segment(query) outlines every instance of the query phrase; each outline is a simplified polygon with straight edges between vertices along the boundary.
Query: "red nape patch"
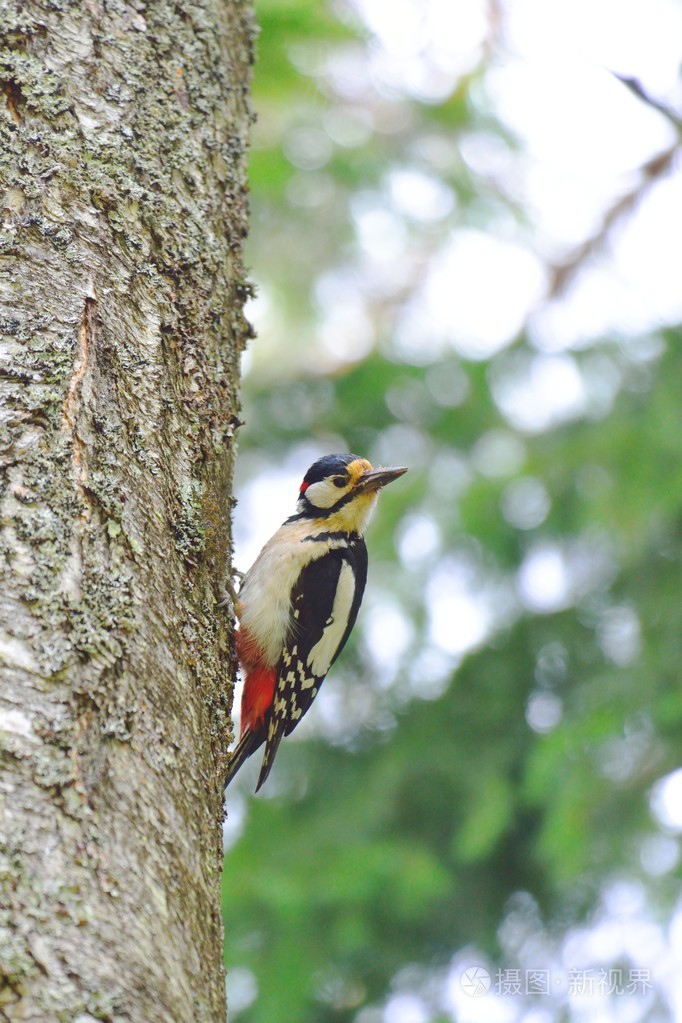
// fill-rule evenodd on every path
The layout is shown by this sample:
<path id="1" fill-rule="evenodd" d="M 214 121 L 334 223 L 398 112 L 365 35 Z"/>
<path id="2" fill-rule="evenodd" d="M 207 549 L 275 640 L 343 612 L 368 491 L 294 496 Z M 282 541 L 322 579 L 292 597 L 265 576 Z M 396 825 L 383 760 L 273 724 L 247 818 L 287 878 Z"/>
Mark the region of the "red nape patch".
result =
<path id="1" fill-rule="evenodd" d="M 299 494 L 303 494 L 310 484 L 304 480 L 301 485 L 299 489 Z"/>
<path id="2" fill-rule="evenodd" d="M 257 667 L 248 672 L 244 684 L 241 709 L 241 724 L 240 739 L 247 729 L 253 732 L 263 725 L 265 716 L 272 704 L 274 696 L 276 679 L 276 672 L 275 668 L 267 669 Z"/>

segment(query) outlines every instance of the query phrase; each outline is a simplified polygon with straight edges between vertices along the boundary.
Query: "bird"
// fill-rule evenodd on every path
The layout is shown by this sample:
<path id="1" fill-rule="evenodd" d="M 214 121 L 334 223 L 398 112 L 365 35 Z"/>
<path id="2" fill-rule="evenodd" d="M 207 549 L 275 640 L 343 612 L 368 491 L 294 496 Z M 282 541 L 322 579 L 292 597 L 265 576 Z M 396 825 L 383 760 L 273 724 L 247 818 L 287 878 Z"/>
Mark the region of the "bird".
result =
<path id="1" fill-rule="evenodd" d="M 225 788 L 246 760 L 265 744 L 256 793 L 266 781 L 282 738 L 291 733 L 310 707 L 329 670 L 345 646 L 356 620 L 366 584 L 368 559 L 364 534 L 377 503 L 379 490 L 408 471 L 406 467 L 373 467 L 367 459 L 348 453 L 321 456 L 309 467 L 299 487 L 296 509 L 267 542 L 241 581 L 235 609 L 239 624 L 236 641 L 237 657 L 244 677 L 240 738 L 228 761 Z"/>

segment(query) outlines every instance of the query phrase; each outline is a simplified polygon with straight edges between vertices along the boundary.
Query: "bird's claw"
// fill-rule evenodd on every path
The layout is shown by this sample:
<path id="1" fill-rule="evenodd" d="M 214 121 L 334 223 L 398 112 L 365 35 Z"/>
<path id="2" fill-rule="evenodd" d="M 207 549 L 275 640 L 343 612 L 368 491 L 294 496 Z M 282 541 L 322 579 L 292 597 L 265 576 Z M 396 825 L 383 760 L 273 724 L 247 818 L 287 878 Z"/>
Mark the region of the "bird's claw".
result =
<path id="1" fill-rule="evenodd" d="M 224 585 L 223 595 L 223 599 L 216 604 L 217 609 L 228 608 L 234 616 L 238 602 L 238 593 L 234 584 L 234 578 L 238 579 L 241 584 L 245 574 L 236 569 L 232 569 L 231 573 L 227 578 Z"/>

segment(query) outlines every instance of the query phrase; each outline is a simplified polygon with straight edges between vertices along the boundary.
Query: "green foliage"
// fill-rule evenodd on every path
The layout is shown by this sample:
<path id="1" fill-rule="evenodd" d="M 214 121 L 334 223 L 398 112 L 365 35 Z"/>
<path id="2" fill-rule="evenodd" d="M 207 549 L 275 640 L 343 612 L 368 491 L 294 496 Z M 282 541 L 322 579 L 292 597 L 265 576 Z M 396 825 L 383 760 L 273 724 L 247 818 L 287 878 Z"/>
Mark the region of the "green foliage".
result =
<path id="1" fill-rule="evenodd" d="M 283 990 L 299 992 L 289 1010 L 279 1004 L 278 1019 L 318 1019 L 320 991 L 336 970 L 360 1000 L 380 998 L 390 978 L 406 961 L 443 960 L 460 944 L 476 942 L 495 951 L 495 932 L 506 900 L 515 890 L 530 890 L 549 914 L 565 912 L 577 880 L 591 893 L 617 866 L 633 868 L 632 842 L 650 828 L 645 794 L 653 780 L 679 763 L 681 702 L 677 677 L 679 649 L 679 516 L 682 488 L 668 461 L 671 421 L 660 414 L 682 369 L 680 344 L 669 346 L 649 394 L 623 395 L 606 421 L 578 424 L 528 443 L 528 468 L 543 478 L 553 498 L 552 512 L 537 535 L 578 536 L 593 525 L 609 525 L 610 542 L 619 552 L 619 569 L 607 588 L 575 608 L 550 616 L 524 616 L 486 648 L 467 658 L 441 699 L 401 707 L 388 743 L 378 731 L 360 736 L 361 752 L 351 753 L 317 744 L 288 744 L 277 767 L 288 780 L 286 799 L 252 803 L 246 834 L 226 859 L 225 902 L 230 955 L 253 967 L 262 989 L 253 1020 L 273 1019 L 267 1004 Z M 382 376 L 373 358 L 335 383 L 338 422 L 360 407 L 359 422 L 381 428 L 382 390 L 398 371 L 390 364 Z M 466 533 L 515 562 L 528 541 L 498 516 L 499 483 L 478 479 Z M 635 665 L 622 669 L 605 658 L 597 639 L 603 612 L 614 599 L 636 608 L 641 623 L 642 652 Z M 523 714 L 536 684 L 558 695 L 565 706 L 561 725 L 544 736 L 532 733 Z M 370 543 L 388 557 L 388 546 L 380 542 L 394 510 L 408 511 L 416 498 L 437 513 L 422 479 L 413 495 L 397 498 Z M 611 483 L 597 488 L 576 488 L 576 477 L 590 464 L 600 465 Z M 614 780 L 602 768 L 609 751 L 617 758 L 620 743 L 624 774 Z M 281 966 L 295 976 L 273 973 L 280 943 L 299 954 Z M 252 395 L 256 420 L 262 425 L 273 394 Z M 641 753 L 631 757 L 626 746 L 639 729 L 646 741 Z M 666 495 L 659 503 L 653 478 L 666 479 Z M 331 1007 L 327 1018 L 349 1019 L 353 1012 Z"/>
<path id="2" fill-rule="evenodd" d="M 264 2 L 260 6 L 262 38 L 256 97 L 275 134 L 260 136 L 253 161 L 254 217 L 253 260 L 274 308 L 278 339 L 254 343 L 254 367 L 245 384 L 246 420 L 241 447 L 243 480 L 306 446 L 337 443 L 374 459 L 407 461 L 411 473 L 384 494 L 370 537 L 370 602 L 392 601 L 410 624 L 399 666 L 387 681 L 368 655 L 372 641 L 367 604 L 350 645 L 324 687 L 339 702 L 331 744 L 318 739 L 283 744 L 269 797 L 250 800 L 244 832 L 226 856 L 224 889 L 227 965 L 252 970 L 259 996 L 239 1017 L 251 1023 L 350 1021 L 362 1007 L 381 1004 L 410 963 L 438 973 L 461 947 L 476 946 L 492 957 L 507 955 L 499 930 L 515 894 L 528 891 L 552 934 L 589 919 L 605 882 L 617 875 L 636 877 L 647 887 L 651 912 L 667 913 L 680 870 L 658 885 L 641 868 L 642 841 L 657 833 L 647 803 L 652 783 L 678 766 L 682 757 L 679 630 L 682 475 L 679 471 L 679 382 L 682 377 L 682 331 L 593 342 L 571 358 L 589 393 L 617 375 L 613 400 L 535 434 L 516 428 L 500 408 L 494 382 L 528 366 L 538 354 L 526 336 L 490 359 L 467 360 L 448 346 L 420 355 L 393 344 L 394 313 L 406 296 L 365 297 L 375 341 L 354 357 L 321 356 L 311 343 L 320 323 L 313 287 L 323 274 L 354 266 L 362 290 L 361 258 L 349 227 L 351 199 L 361 190 L 376 188 L 393 165 L 426 166 L 426 139 L 449 145 L 466 131 L 491 131 L 510 152 L 515 144 L 478 98 L 480 68 L 475 68 L 443 102 L 426 104 L 395 96 L 405 127 L 348 150 L 337 147 L 322 169 L 301 172 L 284 156 L 279 143 L 293 127 L 318 122 L 335 101 L 321 74 L 301 78 L 291 54 L 308 53 L 302 65 L 320 67 L 323 55 L 353 38 L 321 5 Z M 435 580 L 444 567 L 486 603 L 487 635 L 460 653 L 438 654 L 431 630 Z M 563 558 L 570 582 L 564 600 L 546 609 L 522 598 L 521 573 L 533 553 L 545 548 Z M 460 160 L 442 175 L 458 200 L 457 224 L 487 226 L 502 202 Z M 329 201 L 309 208 L 289 202 L 286 187 L 299 174 L 329 182 Z M 415 559 L 400 544 L 415 521 L 427 522 L 436 540 Z M 407 227 L 416 246 L 436 246 L 454 227 L 448 223 Z M 547 506 L 533 518 L 520 497 L 529 484 Z M 531 216 L 508 201 L 505 208 L 522 222 Z M 499 448 L 492 470 L 482 451 Z M 508 510 L 520 500 L 521 516 Z"/>

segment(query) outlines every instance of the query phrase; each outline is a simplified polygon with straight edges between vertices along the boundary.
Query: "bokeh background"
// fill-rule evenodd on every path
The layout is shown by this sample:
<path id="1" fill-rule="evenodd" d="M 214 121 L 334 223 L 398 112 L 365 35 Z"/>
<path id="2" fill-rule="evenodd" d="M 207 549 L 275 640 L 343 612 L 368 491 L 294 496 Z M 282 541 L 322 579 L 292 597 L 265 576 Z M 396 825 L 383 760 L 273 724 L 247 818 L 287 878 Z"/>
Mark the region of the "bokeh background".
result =
<path id="1" fill-rule="evenodd" d="M 411 472 L 384 493 L 369 535 L 370 581 L 356 633 L 304 722 L 280 750 L 275 771 L 257 799 L 252 794 L 258 765 L 248 765 L 228 794 L 224 903 L 230 1016 L 244 1023 L 527 1023 L 682 1020 L 682 765 L 681 608 L 682 180 L 680 175 L 682 4 L 676 0 L 257 0 L 261 35 L 256 73 L 250 259 L 258 294 L 248 309 L 259 335 L 246 355 L 236 514 L 237 566 L 244 569 L 293 505 L 303 472 L 320 453 L 348 450 Z"/>

